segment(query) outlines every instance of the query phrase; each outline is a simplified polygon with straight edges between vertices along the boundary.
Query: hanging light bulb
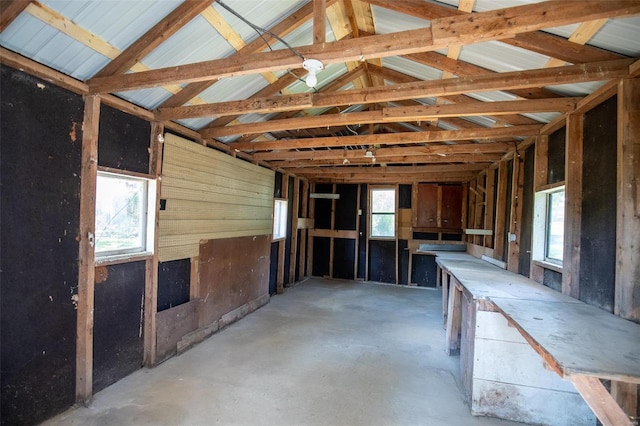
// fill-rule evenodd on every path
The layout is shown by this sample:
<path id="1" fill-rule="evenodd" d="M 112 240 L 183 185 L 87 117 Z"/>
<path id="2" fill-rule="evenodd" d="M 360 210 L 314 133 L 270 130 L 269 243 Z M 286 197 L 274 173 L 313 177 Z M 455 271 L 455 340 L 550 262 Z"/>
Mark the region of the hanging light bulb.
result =
<path id="1" fill-rule="evenodd" d="M 308 74 L 305 81 L 308 87 L 313 88 L 317 83 L 317 72 L 323 69 L 325 67 L 321 61 L 314 59 L 305 59 L 303 62 L 303 68 L 308 71 Z"/>

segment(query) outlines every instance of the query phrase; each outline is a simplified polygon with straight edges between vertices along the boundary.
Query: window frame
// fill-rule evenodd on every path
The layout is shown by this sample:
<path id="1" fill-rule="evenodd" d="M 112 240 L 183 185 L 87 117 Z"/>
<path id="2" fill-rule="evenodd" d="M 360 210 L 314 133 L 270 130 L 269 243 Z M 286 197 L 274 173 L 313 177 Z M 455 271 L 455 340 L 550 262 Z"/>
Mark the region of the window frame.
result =
<path id="1" fill-rule="evenodd" d="M 98 170 L 96 178 L 96 204 L 95 209 L 96 221 L 95 219 L 94 254 L 96 263 L 102 263 L 141 257 L 151 256 L 154 252 L 155 240 L 155 226 L 156 196 L 157 180 L 153 178 L 131 174 L 124 172 L 118 172 Z M 98 205 L 100 197 L 98 190 L 98 180 L 101 178 L 118 179 L 126 181 L 143 182 L 143 204 L 140 208 L 140 215 L 141 223 L 139 228 L 142 235 L 141 241 L 143 245 L 139 246 L 112 250 L 98 250 L 98 236 L 101 231 L 98 228 L 97 218 L 98 214 Z"/>
<path id="2" fill-rule="evenodd" d="M 371 186 L 369 189 L 369 218 L 368 235 L 369 239 L 380 240 L 395 240 L 397 237 L 397 214 L 398 192 L 396 187 L 386 186 Z M 377 191 L 393 191 L 394 195 L 393 212 L 375 212 L 373 204 L 373 193 Z M 393 216 L 393 235 L 387 236 L 373 235 L 373 223 L 374 217 L 379 215 L 389 216 L 388 215 Z"/>
<path id="3" fill-rule="evenodd" d="M 532 260 L 544 266 L 549 266 L 553 269 L 558 268 L 562 268 L 564 257 L 564 236 L 566 229 L 566 218 L 564 217 L 566 209 L 566 198 L 563 205 L 562 212 L 563 217 L 562 248 L 562 259 L 549 256 L 549 248 L 551 233 L 551 199 L 553 195 L 562 192 L 566 193 L 565 182 L 559 182 L 536 192 L 534 198 L 534 222 L 533 231 Z"/>
<path id="4" fill-rule="evenodd" d="M 285 240 L 287 235 L 288 215 L 288 200 L 283 198 L 274 198 L 273 210 L 272 237 L 272 241 L 278 241 Z M 276 229 L 277 225 L 280 229 L 278 230 Z"/>

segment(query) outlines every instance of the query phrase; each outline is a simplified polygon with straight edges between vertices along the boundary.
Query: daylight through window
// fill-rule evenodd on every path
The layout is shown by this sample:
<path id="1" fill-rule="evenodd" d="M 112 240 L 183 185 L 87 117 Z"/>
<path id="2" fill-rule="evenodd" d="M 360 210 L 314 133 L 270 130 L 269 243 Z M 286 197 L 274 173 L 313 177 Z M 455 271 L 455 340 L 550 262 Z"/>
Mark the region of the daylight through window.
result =
<path id="1" fill-rule="evenodd" d="M 384 188 L 386 189 L 371 189 L 371 216 L 370 237 L 385 238 L 395 238 L 395 189 Z"/>
<path id="2" fill-rule="evenodd" d="M 149 225 L 154 221 L 149 219 L 148 206 L 152 204 L 149 199 L 150 194 L 155 196 L 155 181 L 110 173 L 99 172 L 97 180 L 96 201 L 95 248 L 96 256 L 101 257 L 134 253 L 149 252 L 153 246 L 153 229 Z"/>

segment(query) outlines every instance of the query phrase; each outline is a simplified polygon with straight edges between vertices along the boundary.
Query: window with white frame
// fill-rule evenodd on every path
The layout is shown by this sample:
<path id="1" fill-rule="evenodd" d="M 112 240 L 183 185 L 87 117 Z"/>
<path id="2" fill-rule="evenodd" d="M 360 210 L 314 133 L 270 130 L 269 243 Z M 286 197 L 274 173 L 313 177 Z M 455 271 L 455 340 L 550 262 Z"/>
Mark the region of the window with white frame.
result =
<path id="1" fill-rule="evenodd" d="M 372 188 L 370 192 L 370 238 L 395 238 L 395 219 L 396 191 L 392 188 Z"/>
<path id="2" fill-rule="evenodd" d="M 275 199 L 274 202 L 273 225 L 273 235 L 272 240 L 277 240 L 286 238 L 287 222 L 287 200 L 283 199 Z"/>
<path id="3" fill-rule="evenodd" d="M 551 263 L 561 266 L 563 261 L 564 237 L 565 186 L 559 186 L 554 188 L 538 192 L 535 197 L 534 208 L 534 224 L 533 247 L 532 253 L 534 260 Z"/>
<path id="4" fill-rule="evenodd" d="M 96 194 L 95 233 L 95 253 L 97 258 L 106 258 L 116 256 L 149 253 L 153 251 L 155 204 L 155 180 L 114 173 L 98 172 Z"/>

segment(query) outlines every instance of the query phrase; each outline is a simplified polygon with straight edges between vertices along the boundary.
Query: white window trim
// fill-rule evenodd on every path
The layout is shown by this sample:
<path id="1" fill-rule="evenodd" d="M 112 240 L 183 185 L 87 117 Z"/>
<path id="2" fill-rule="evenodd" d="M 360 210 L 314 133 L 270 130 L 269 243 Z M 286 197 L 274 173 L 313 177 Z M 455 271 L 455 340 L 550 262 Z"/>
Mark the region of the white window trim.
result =
<path id="1" fill-rule="evenodd" d="M 386 240 L 388 241 L 397 239 L 397 231 L 398 209 L 397 210 L 398 199 L 397 201 L 398 193 L 397 188 L 393 186 L 373 186 L 369 188 L 369 200 L 368 204 L 369 209 L 368 220 L 368 238 L 371 240 Z M 373 202 L 373 198 L 372 193 L 377 190 L 394 190 L 394 213 L 386 213 L 394 215 L 394 223 L 393 236 L 373 236 L 372 232 L 373 214 L 386 214 L 384 213 L 374 213 L 372 204 Z"/>
<path id="2" fill-rule="evenodd" d="M 98 170 L 98 176 L 108 176 L 122 179 L 126 179 L 142 181 L 146 182 L 146 211 L 144 215 L 145 219 L 145 236 L 144 240 L 145 246 L 138 250 L 133 250 L 110 252 L 95 252 L 95 264 L 108 263 L 148 257 L 153 255 L 155 243 L 155 230 L 156 196 L 157 180 L 143 177 L 135 176 L 125 173 L 118 173 Z"/>
<path id="3" fill-rule="evenodd" d="M 533 231 L 532 240 L 532 261 L 541 266 L 556 270 L 561 270 L 563 264 L 562 260 L 548 258 L 546 251 L 548 232 L 548 209 L 549 195 L 554 192 L 565 191 L 565 187 L 564 183 L 560 183 L 548 188 L 535 192 L 534 199 Z"/>
<path id="4" fill-rule="evenodd" d="M 288 212 L 288 200 L 281 198 L 274 198 L 273 219 L 272 231 L 273 233 L 272 237 L 272 241 L 276 241 L 285 240 L 287 232 Z M 276 212 L 280 210 L 280 220 L 276 216 Z M 280 225 L 280 230 L 275 229 L 277 225 Z M 275 207 L 280 204 L 279 208 Z"/>

